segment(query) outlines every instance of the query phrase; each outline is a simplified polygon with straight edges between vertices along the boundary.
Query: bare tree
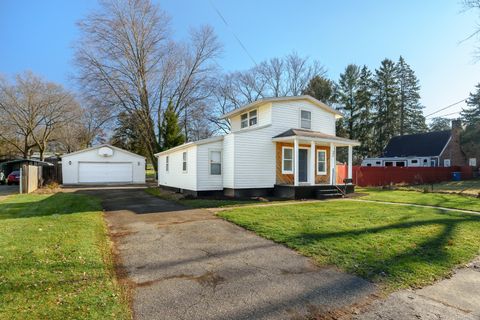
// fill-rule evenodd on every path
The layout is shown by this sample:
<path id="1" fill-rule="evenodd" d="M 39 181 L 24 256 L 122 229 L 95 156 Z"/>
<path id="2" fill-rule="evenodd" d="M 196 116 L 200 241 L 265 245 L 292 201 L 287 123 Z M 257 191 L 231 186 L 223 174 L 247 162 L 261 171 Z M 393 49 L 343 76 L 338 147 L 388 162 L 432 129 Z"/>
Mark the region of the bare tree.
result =
<path id="1" fill-rule="evenodd" d="M 47 82 L 30 72 L 15 76 L 15 82 L 11 84 L 4 80 L 0 83 L 0 118 L 4 129 L 0 133 L 0 139 L 9 144 L 20 152 L 24 158 L 28 158 L 33 147 L 39 148 L 41 160 L 54 131 L 71 122 L 78 114 L 79 108 L 71 94 L 57 84 Z"/>
<path id="2" fill-rule="evenodd" d="M 317 61 L 313 61 L 306 57 L 300 57 L 297 53 L 292 53 L 282 58 L 275 58 L 261 62 L 259 65 L 245 71 L 235 72 L 225 75 L 216 84 L 211 111 L 208 118 L 218 132 L 225 133 L 230 131 L 230 124 L 224 119 L 219 118 L 221 115 L 240 107 L 245 104 L 269 97 L 292 96 L 301 95 L 311 79 L 317 76 L 324 76 L 326 72 L 325 68 Z"/>
<path id="3" fill-rule="evenodd" d="M 480 13 L 480 0 L 463 0 L 463 5 L 465 9 L 465 10 L 469 10 L 473 9 L 479 11 Z M 477 27 L 472 34 L 471 34 L 465 39 L 461 42 L 468 40 L 472 38 L 477 38 L 477 41 L 480 40 L 480 25 L 477 21 Z M 480 46 L 477 46 L 476 54 L 476 58 L 480 60 Z"/>
<path id="4" fill-rule="evenodd" d="M 147 149 L 148 157 L 156 168 L 157 163 L 154 154 L 161 149 L 160 130 L 163 112 L 170 101 L 174 103 L 176 112 L 184 117 L 186 134 L 188 137 L 188 114 L 190 109 L 198 106 L 210 93 L 206 84 L 212 77 L 215 68 L 212 60 L 219 54 L 220 46 L 210 26 L 191 31 L 190 43 L 177 43 L 171 39 L 169 31 L 169 17 L 149 0 L 106 0 L 101 2 L 101 10 L 91 14 L 79 23 L 82 36 L 76 50 L 76 62 L 79 72 L 78 78 L 83 90 L 100 99 L 112 107 L 138 118 L 140 136 Z"/>

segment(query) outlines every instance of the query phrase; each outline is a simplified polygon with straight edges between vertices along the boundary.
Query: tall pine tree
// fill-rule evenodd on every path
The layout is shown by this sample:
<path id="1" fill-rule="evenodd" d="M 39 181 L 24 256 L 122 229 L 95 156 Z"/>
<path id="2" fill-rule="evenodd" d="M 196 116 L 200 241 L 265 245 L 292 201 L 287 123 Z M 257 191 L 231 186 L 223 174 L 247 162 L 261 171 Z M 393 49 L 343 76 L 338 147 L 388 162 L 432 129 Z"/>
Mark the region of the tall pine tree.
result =
<path id="1" fill-rule="evenodd" d="M 174 109 L 173 103 L 170 101 L 167 108 L 164 113 L 161 132 L 163 146 L 163 150 L 169 149 L 184 143 L 185 141 L 185 136 L 182 134 L 180 125 L 179 124 L 178 116 Z"/>
<path id="2" fill-rule="evenodd" d="M 476 92 L 472 93 L 470 93 L 470 95 L 466 102 L 468 107 L 462 110 L 461 115 L 463 120 L 467 126 L 470 126 L 480 124 L 480 82 L 476 87 Z"/>
<path id="3" fill-rule="evenodd" d="M 303 92 L 303 94 L 309 95 L 323 102 L 328 105 L 330 105 L 336 102 L 335 89 L 335 83 L 331 80 L 321 76 L 314 76 L 309 82 L 307 86 Z"/>
<path id="4" fill-rule="evenodd" d="M 396 65 L 396 75 L 398 86 L 398 134 L 402 135 L 428 131 L 428 128 L 426 125 L 425 118 L 422 111 L 424 107 L 420 104 L 420 88 L 419 81 L 414 72 L 401 55 Z"/>
<path id="5" fill-rule="evenodd" d="M 337 94 L 338 98 L 338 102 L 340 105 L 340 110 L 344 115 L 344 120 L 349 139 L 356 139 L 358 135 L 356 130 L 358 127 L 358 121 L 359 111 L 356 96 L 360 79 L 360 69 L 357 65 L 351 64 L 345 68 L 344 73 L 340 74 L 340 78 L 338 84 Z"/>
<path id="6" fill-rule="evenodd" d="M 373 100 L 376 108 L 375 127 L 375 137 L 374 152 L 381 153 L 389 140 L 399 132 L 398 91 L 398 86 L 396 66 L 392 60 L 388 59 L 384 59 L 381 63 L 379 69 L 375 70 L 374 90 L 375 90 Z"/>
<path id="7" fill-rule="evenodd" d="M 358 112 L 358 119 L 355 130 L 356 131 L 357 139 L 361 142 L 361 146 L 358 149 L 358 153 L 360 157 L 374 156 L 374 129 L 374 114 L 372 97 L 373 99 L 373 83 L 372 74 L 367 66 L 363 66 L 360 72 L 360 76 L 358 82 L 358 89 L 355 96 Z"/>

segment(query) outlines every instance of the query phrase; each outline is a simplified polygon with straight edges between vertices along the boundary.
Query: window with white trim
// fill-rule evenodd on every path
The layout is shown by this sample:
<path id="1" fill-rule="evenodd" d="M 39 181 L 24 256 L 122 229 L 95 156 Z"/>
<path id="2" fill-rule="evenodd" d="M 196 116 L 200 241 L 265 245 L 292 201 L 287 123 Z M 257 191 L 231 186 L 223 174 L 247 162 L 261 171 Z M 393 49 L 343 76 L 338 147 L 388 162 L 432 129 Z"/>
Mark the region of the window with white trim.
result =
<path id="1" fill-rule="evenodd" d="M 293 148 L 289 147 L 282 147 L 282 174 L 292 174 L 293 172 Z"/>
<path id="2" fill-rule="evenodd" d="M 165 169 L 167 173 L 169 170 L 169 156 L 166 156 Z"/>
<path id="3" fill-rule="evenodd" d="M 327 167 L 326 150 L 317 150 L 317 175 L 326 175 L 327 171 Z"/>
<path id="4" fill-rule="evenodd" d="M 444 159 L 444 167 L 450 167 L 451 165 L 451 160 L 449 159 Z"/>
<path id="5" fill-rule="evenodd" d="M 241 115 L 241 129 L 246 128 L 251 126 L 255 126 L 258 122 L 258 113 L 256 109 L 254 110 L 252 110 Z"/>
<path id="6" fill-rule="evenodd" d="M 469 166 L 471 166 L 476 167 L 477 163 L 476 158 L 469 158 Z"/>
<path id="7" fill-rule="evenodd" d="M 311 111 L 301 110 L 301 128 L 306 129 L 311 129 Z"/>
<path id="8" fill-rule="evenodd" d="M 221 175 L 222 169 L 221 170 L 222 160 L 222 155 L 221 151 L 212 151 L 214 150 L 210 151 L 210 174 L 213 175 Z"/>
<path id="9" fill-rule="evenodd" d="M 182 157 L 182 170 L 183 172 L 187 172 L 187 152 L 183 152 Z"/>

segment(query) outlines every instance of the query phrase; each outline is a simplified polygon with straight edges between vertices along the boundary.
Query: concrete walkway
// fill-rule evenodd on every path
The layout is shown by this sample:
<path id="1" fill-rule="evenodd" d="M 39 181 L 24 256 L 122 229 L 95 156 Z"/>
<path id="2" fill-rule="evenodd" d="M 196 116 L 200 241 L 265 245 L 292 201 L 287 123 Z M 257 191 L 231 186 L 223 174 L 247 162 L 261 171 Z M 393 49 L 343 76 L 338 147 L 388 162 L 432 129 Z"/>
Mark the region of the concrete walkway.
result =
<path id="1" fill-rule="evenodd" d="M 382 320 L 389 319 L 393 320 L 397 319 L 414 320 L 420 319 L 451 320 L 463 319 L 468 320 L 476 320 L 480 319 L 480 258 L 465 267 L 457 270 L 451 278 L 440 281 L 433 285 L 417 290 L 403 290 L 390 295 L 389 297 L 383 300 L 376 301 L 363 313 L 354 317 L 354 319 L 361 320 Z"/>
<path id="2" fill-rule="evenodd" d="M 216 217 L 208 210 L 193 210 L 149 195 L 141 189 L 118 189 L 102 190 L 81 191 L 102 197 L 108 224 L 115 243 L 121 273 L 132 288 L 132 303 L 135 319 L 305 319 L 336 319 L 370 300 L 376 289 L 372 284 L 360 278 L 340 272 L 333 268 L 319 268 L 309 259 L 281 246 Z"/>

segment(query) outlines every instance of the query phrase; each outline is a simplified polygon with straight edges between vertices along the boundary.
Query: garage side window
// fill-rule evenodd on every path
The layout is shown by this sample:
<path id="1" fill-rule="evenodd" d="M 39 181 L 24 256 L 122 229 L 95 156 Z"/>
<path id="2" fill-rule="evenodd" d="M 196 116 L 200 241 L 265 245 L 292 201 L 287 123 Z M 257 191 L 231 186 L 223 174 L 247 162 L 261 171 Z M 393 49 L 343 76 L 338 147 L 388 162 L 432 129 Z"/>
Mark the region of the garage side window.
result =
<path id="1" fill-rule="evenodd" d="M 166 156 L 166 160 L 165 167 L 167 173 L 169 170 L 169 156 Z"/>
<path id="2" fill-rule="evenodd" d="M 222 157 L 221 151 L 210 151 L 210 174 L 213 175 L 221 175 L 221 171 L 222 171 L 221 167 L 221 163 Z"/>
<path id="3" fill-rule="evenodd" d="M 182 156 L 183 158 L 182 164 L 182 168 L 183 172 L 186 172 L 187 170 L 187 152 L 183 152 Z"/>

